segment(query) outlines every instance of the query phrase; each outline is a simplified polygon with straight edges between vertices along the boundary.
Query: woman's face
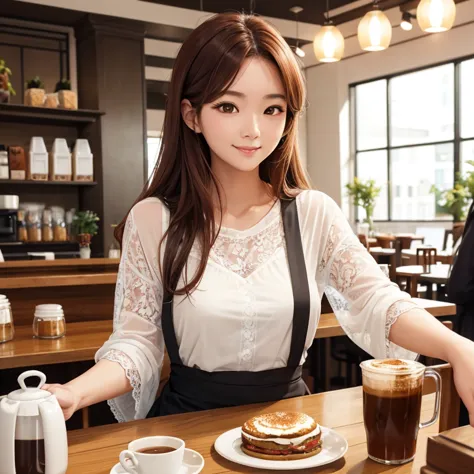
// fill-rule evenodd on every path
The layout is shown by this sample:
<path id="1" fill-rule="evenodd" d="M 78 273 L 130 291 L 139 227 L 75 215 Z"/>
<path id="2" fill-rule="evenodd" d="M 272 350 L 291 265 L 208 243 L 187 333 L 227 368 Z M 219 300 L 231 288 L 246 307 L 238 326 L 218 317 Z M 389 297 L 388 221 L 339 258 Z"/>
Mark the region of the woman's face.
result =
<path id="1" fill-rule="evenodd" d="M 211 150 L 212 167 L 229 166 L 240 171 L 252 171 L 259 167 L 260 163 L 268 157 L 278 145 L 282 136 L 285 126 L 287 105 L 285 98 L 284 88 L 277 68 L 270 62 L 261 58 L 256 57 L 245 60 L 234 82 L 226 93 L 214 102 L 204 105 L 198 120 L 199 130 L 205 138 Z"/>

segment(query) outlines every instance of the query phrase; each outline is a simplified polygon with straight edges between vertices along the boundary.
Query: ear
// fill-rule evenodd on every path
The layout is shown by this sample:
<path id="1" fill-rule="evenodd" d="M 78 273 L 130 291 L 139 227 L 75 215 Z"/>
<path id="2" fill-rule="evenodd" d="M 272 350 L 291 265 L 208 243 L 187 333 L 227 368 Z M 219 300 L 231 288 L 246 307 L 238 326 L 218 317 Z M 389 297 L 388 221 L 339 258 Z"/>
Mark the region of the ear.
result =
<path id="1" fill-rule="evenodd" d="M 199 125 L 196 111 L 188 99 L 183 99 L 181 102 L 181 114 L 184 121 L 188 127 L 192 130 L 197 133 L 202 133 Z"/>

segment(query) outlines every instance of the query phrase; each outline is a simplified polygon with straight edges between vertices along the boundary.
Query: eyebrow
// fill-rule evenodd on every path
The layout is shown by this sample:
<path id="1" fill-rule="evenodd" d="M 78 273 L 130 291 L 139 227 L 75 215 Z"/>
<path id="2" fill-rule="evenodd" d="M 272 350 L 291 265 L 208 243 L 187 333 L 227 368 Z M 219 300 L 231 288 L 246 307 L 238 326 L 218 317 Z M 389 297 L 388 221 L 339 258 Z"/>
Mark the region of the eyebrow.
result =
<path id="1" fill-rule="evenodd" d="M 231 90 L 227 90 L 224 95 L 229 95 L 242 98 L 246 98 L 247 97 L 244 93 L 236 91 Z M 268 94 L 263 97 L 265 99 L 281 99 L 286 100 L 286 99 L 285 95 L 276 93 L 272 94 Z"/>

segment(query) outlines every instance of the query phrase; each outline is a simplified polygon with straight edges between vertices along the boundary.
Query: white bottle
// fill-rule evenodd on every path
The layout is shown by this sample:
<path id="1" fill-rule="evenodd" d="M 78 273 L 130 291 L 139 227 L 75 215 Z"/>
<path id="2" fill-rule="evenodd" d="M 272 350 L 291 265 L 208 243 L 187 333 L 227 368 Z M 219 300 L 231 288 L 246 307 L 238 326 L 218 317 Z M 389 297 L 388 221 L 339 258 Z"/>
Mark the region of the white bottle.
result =
<path id="1" fill-rule="evenodd" d="M 73 181 L 93 181 L 93 155 L 91 151 L 89 143 L 87 139 L 77 139 L 75 145 L 73 152 Z"/>
<path id="2" fill-rule="evenodd" d="M 54 142 L 50 156 L 50 179 L 54 181 L 71 181 L 72 177 L 72 161 L 70 152 L 66 140 L 62 138 L 57 138 Z"/>
<path id="3" fill-rule="evenodd" d="M 28 178 L 32 180 L 36 180 L 47 181 L 49 174 L 49 166 L 48 153 L 44 141 L 42 137 L 32 137 L 30 143 L 29 155 Z"/>

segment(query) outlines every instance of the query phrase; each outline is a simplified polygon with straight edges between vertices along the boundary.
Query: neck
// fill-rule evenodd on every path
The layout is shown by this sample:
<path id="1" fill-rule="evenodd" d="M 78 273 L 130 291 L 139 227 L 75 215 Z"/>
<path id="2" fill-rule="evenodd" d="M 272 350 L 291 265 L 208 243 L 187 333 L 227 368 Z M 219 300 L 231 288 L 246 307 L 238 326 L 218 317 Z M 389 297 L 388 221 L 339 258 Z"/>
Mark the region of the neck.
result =
<path id="1" fill-rule="evenodd" d="M 262 181 L 259 176 L 259 168 L 251 171 L 240 171 L 227 165 L 220 160 L 212 160 L 212 170 L 217 179 L 222 205 L 222 212 L 237 215 L 243 213 L 253 206 L 261 205 L 274 198 L 270 185 Z M 219 208 L 217 191 L 214 188 L 214 201 L 217 209 Z"/>

